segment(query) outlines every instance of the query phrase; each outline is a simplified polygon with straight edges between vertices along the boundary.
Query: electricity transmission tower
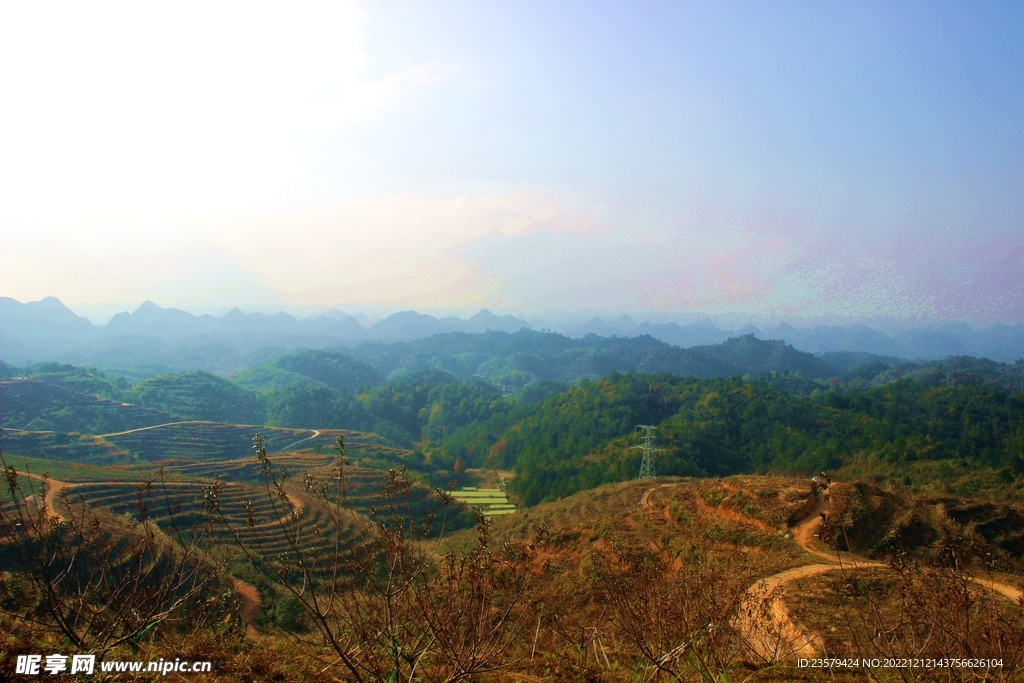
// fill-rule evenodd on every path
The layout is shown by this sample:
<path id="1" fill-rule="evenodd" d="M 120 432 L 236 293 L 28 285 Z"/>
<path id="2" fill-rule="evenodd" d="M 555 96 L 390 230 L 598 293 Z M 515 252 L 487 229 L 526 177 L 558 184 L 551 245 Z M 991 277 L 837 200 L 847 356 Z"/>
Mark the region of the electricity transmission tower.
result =
<path id="1" fill-rule="evenodd" d="M 642 449 L 643 454 L 640 471 L 639 479 L 649 479 L 655 477 L 655 468 L 653 460 L 654 454 L 663 450 L 654 448 L 652 432 L 656 426 L 644 425 L 638 425 L 635 429 L 635 433 L 640 430 L 643 430 L 642 444 L 629 447 L 635 449 Z"/>

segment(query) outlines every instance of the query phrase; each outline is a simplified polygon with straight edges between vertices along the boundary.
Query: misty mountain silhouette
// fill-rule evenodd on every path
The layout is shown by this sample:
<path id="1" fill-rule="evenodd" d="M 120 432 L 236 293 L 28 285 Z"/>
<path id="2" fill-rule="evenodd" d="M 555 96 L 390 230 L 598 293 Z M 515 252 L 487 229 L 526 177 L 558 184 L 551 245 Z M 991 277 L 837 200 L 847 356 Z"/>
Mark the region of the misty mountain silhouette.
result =
<path id="1" fill-rule="evenodd" d="M 525 320 L 511 315 L 499 316 L 484 308 L 471 318 L 437 317 L 410 310 L 395 313 L 370 326 L 336 308 L 313 318 L 298 319 L 287 313 L 248 313 L 236 308 L 222 316 L 198 315 L 146 301 L 133 312 L 118 313 L 104 326 L 94 325 L 51 296 L 29 304 L 0 296 L 0 359 L 12 364 L 49 360 L 101 364 L 152 363 L 178 369 L 190 368 L 225 369 L 239 366 L 252 353 L 284 352 L 289 349 L 349 346 L 368 341 L 385 343 L 406 342 L 445 333 L 515 332 L 533 327 Z M 911 359 L 938 359 L 953 355 L 972 355 L 1009 363 L 1024 357 L 1024 325 L 1010 326 L 997 324 L 978 330 L 962 323 L 915 329 L 891 336 L 865 326 L 798 328 L 786 322 L 765 331 L 749 325 L 737 332 L 718 328 L 708 318 L 689 324 L 643 322 L 638 325 L 626 314 L 611 322 L 595 317 L 585 323 L 563 326 L 561 332 L 575 338 L 587 335 L 634 337 L 644 335 L 683 348 L 719 344 L 738 335 L 751 334 L 760 339 L 780 339 L 798 350 L 816 354 L 844 351 Z"/>

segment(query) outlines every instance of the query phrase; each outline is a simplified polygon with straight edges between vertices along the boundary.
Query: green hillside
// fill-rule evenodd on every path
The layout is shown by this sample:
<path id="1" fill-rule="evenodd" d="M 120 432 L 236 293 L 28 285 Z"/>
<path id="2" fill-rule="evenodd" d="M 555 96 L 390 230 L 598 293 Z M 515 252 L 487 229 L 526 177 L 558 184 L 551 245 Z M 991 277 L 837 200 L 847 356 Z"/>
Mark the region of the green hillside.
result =
<path id="1" fill-rule="evenodd" d="M 302 386 L 321 387 L 325 385 L 305 375 L 280 369 L 269 364 L 263 364 L 252 368 L 248 368 L 230 376 L 229 381 L 249 391 L 257 394 L 264 391 L 284 389 L 293 386 Z"/>
<path id="2" fill-rule="evenodd" d="M 264 424 L 264 417 L 253 393 L 212 374 L 199 371 L 153 377 L 134 386 L 129 394 L 137 404 L 187 419 L 240 424 Z"/>
<path id="3" fill-rule="evenodd" d="M 338 352 L 316 350 L 283 355 L 276 359 L 242 371 L 230 377 L 231 381 L 251 391 L 278 390 L 293 386 L 320 386 L 352 394 L 363 388 L 378 386 L 384 382 L 384 377 L 368 364 Z"/>
<path id="4" fill-rule="evenodd" d="M 941 361 L 891 363 L 877 361 L 852 371 L 849 377 L 860 377 L 872 386 L 886 384 L 902 378 L 912 378 L 931 387 L 965 385 L 980 386 L 999 391 L 1015 393 L 1024 392 L 1024 359 L 1012 364 L 1000 363 L 984 358 L 965 356 L 952 356 Z M 848 381 L 847 386 L 854 388 L 864 388 L 864 384 Z"/>
<path id="5" fill-rule="evenodd" d="M 74 388 L 80 384 L 63 382 L 45 375 L 20 379 L 0 380 L 0 427 L 37 431 L 56 431 L 95 434 L 126 430 L 169 422 L 176 418 L 161 411 L 102 398 L 95 394 Z"/>
<path id="6" fill-rule="evenodd" d="M 306 351 L 304 352 L 284 355 L 271 363 L 274 367 L 310 378 L 336 390 L 354 393 L 362 388 L 380 385 L 385 379 L 375 368 L 364 362 L 338 352 L 324 351 Z"/>
<path id="7" fill-rule="evenodd" d="M 438 441 L 458 428 L 489 417 L 495 409 L 495 403 L 501 396 L 499 390 L 487 383 L 476 379 L 464 380 L 446 371 L 435 369 L 422 369 L 417 371 L 397 374 L 382 386 L 369 390 L 360 396 L 360 401 L 369 415 L 382 422 L 391 431 L 379 429 L 375 426 L 374 431 L 390 436 L 394 433 L 394 440 L 409 442 L 424 440 L 428 442 Z"/>
<path id="8" fill-rule="evenodd" d="M 68 461 L 97 464 L 113 464 L 132 460 L 130 454 L 102 437 L 73 433 L 24 431 L 7 429 L 0 429 L 0 449 L 6 454 L 29 456 L 58 461 Z"/>
<path id="9" fill-rule="evenodd" d="M 363 404 L 347 392 L 333 390 L 323 385 L 315 384 L 294 384 L 276 389 L 263 391 L 256 396 L 265 416 L 265 424 L 278 427 L 294 427 L 313 426 L 326 429 L 351 429 L 368 431 L 372 429 L 376 421 L 366 410 Z"/>
<path id="10" fill-rule="evenodd" d="M 815 398 L 790 395 L 770 383 L 732 379 L 700 380 L 661 375 L 612 375 L 606 379 L 585 382 L 530 408 L 517 404 L 485 421 L 468 426 L 442 443 L 443 452 L 471 466 L 485 465 L 515 470 L 510 489 L 527 504 L 637 476 L 640 456 L 630 437 L 636 424 L 657 424 L 658 473 L 709 476 L 772 470 L 814 472 L 862 461 L 866 456 L 891 464 L 925 462 L 972 463 L 975 468 L 995 472 L 1009 484 L 1024 476 L 1024 397 L 979 386 L 934 387 L 908 378 L 859 393 L 824 393 Z"/>
<path id="11" fill-rule="evenodd" d="M 761 354 L 771 363 L 759 364 L 757 355 L 749 351 L 714 353 L 715 347 L 684 349 L 667 344 L 646 335 L 630 338 L 588 336 L 581 339 L 574 339 L 557 334 L 524 330 L 516 333 L 488 332 L 480 334 L 449 333 L 405 343 L 359 345 L 348 351 L 352 356 L 368 363 L 384 375 L 427 368 L 439 368 L 461 377 L 478 376 L 495 385 L 515 390 L 535 380 L 554 380 L 570 382 L 603 376 L 614 370 L 623 372 L 666 373 L 707 378 L 771 371 L 776 360 L 770 351 Z M 811 355 L 790 349 L 781 355 L 784 361 L 793 363 L 792 372 L 804 367 L 821 369 L 823 362 Z M 753 339 L 747 346 L 774 349 L 781 344 Z"/>
<path id="12" fill-rule="evenodd" d="M 729 362 L 744 371 L 736 374 L 757 374 L 774 372 L 788 374 L 797 372 L 810 379 L 822 379 L 834 377 L 840 374 L 838 370 L 823 360 L 811 354 L 799 351 L 784 342 L 772 340 L 764 341 L 749 335 L 732 338 L 720 344 L 705 346 L 691 347 L 690 352 L 703 352 Z"/>
<path id="13" fill-rule="evenodd" d="M 95 463 L 130 460 L 215 462 L 245 457 L 256 429 L 267 435 L 270 449 L 325 448 L 338 430 L 379 435 L 357 453 L 363 467 L 405 467 L 424 483 L 474 485 L 469 469 L 488 467 L 515 471 L 509 491 L 526 505 L 635 475 L 640 457 L 629 438 L 637 424 L 658 425 L 659 471 L 671 475 L 720 475 L 771 470 L 806 472 L 837 468 L 913 486 L 967 487 L 964 492 L 1016 484 L 1023 468 L 1019 385 L 1024 381 L 1024 367 L 965 357 L 911 364 L 868 354 L 834 355 L 836 367 L 781 342 L 741 336 L 716 345 L 684 350 L 649 338 L 576 338 L 525 330 L 519 333 L 447 334 L 400 344 L 365 344 L 350 350 L 356 358 L 334 351 L 290 353 L 226 380 L 201 371 L 157 376 L 130 387 L 95 371 L 54 364 L 33 365 L 31 378 L 0 380 L 0 412 L 7 450 L 22 455 Z M 656 369 L 660 372 L 620 372 L 619 368 Z"/>

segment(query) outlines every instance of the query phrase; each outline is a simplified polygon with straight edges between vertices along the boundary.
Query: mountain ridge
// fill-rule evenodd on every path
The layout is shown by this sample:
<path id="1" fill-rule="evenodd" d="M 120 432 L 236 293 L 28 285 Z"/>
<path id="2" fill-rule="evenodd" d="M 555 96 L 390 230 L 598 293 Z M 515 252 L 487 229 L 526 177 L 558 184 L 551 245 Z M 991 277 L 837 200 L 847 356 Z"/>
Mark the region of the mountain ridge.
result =
<path id="1" fill-rule="evenodd" d="M 109 363 L 120 355 L 135 363 L 146 363 L 172 369 L 201 369 L 225 372 L 243 367 L 245 356 L 265 347 L 281 347 L 283 351 L 358 345 L 367 342 L 411 342 L 438 334 L 502 332 L 512 333 L 536 328 L 528 320 L 508 314 L 499 316 L 484 308 L 470 318 L 438 317 L 411 310 L 396 312 L 370 325 L 363 315 L 353 316 L 335 308 L 312 318 L 297 318 L 287 313 L 247 313 L 236 307 L 222 316 L 195 315 L 176 308 L 164 308 L 148 300 L 132 312 L 118 313 L 103 327 L 77 315 L 53 296 L 25 304 L 8 297 L 0 297 L 0 359 L 13 364 L 51 360 L 79 363 Z M 610 322 L 596 316 L 582 324 L 560 324 L 557 331 L 568 337 L 594 336 L 637 338 L 644 335 L 683 349 L 717 344 L 749 333 L 760 339 L 780 339 L 798 350 L 819 355 L 837 352 L 866 353 L 895 358 L 929 360 L 968 355 L 1009 363 L 1024 357 L 1024 326 L 995 324 L 978 330 L 961 323 L 915 328 L 891 336 L 866 326 L 798 328 L 786 322 L 763 330 L 750 324 L 737 331 L 718 328 L 708 317 L 690 324 L 641 322 L 624 315 Z"/>

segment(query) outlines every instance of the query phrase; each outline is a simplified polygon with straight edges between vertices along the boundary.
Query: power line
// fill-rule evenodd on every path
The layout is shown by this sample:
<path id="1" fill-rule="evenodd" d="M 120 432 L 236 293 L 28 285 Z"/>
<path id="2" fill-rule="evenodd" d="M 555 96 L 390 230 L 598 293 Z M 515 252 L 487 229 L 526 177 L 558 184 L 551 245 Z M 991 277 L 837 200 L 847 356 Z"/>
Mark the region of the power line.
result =
<path id="1" fill-rule="evenodd" d="M 654 478 L 655 474 L 654 458 L 654 454 L 663 450 L 654 448 L 652 431 L 657 427 L 649 425 L 637 425 L 635 431 L 643 430 L 642 444 L 629 447 L 632 449 L 642 449 L 643 454 L 639 477 L 640 480 Z"/>

